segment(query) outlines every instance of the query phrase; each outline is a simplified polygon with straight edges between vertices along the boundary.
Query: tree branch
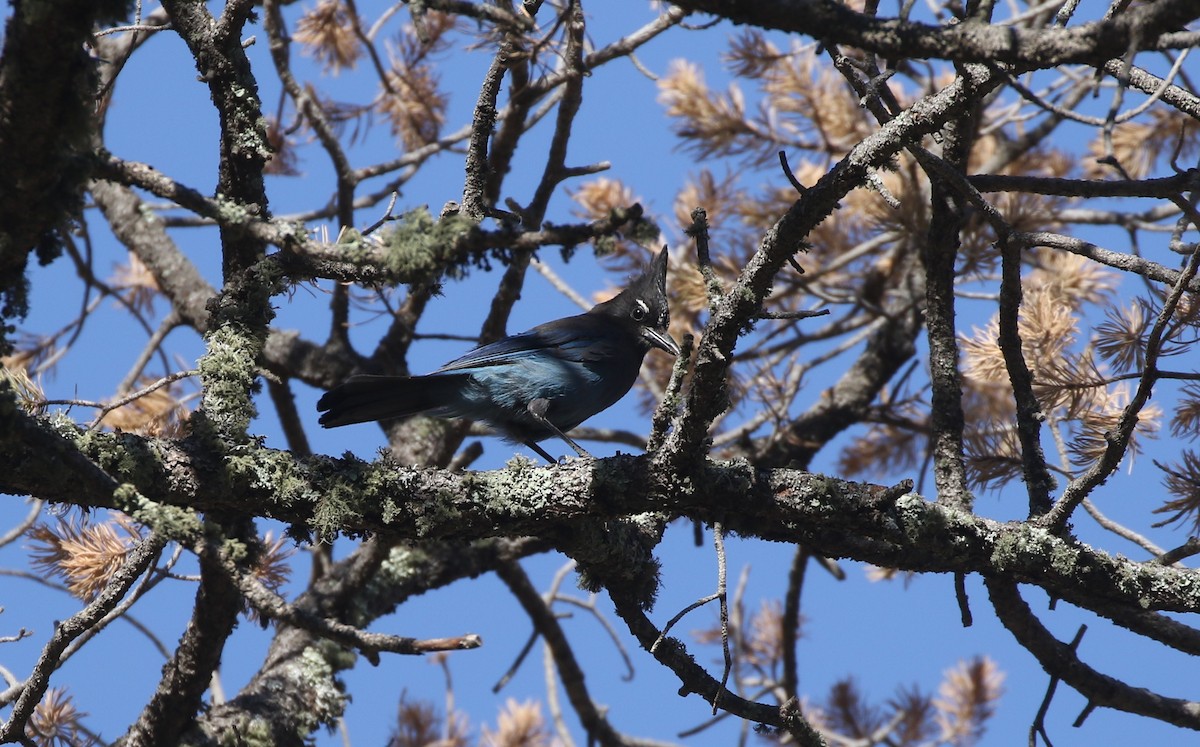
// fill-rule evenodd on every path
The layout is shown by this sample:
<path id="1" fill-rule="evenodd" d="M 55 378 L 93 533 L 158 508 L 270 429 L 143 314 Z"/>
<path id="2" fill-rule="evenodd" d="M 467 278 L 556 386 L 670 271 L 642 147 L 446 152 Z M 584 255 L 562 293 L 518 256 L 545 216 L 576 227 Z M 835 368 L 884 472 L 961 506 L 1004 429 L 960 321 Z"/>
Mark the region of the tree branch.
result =
<path id="1" fill-rule="evenodd" d="M 56 626 L 54 633 L 45 646 L 31 674 L 21 686 L 21 691 L 7 721 L 0 725 L 0 744 L 14 741 L 23 736 L 26 723 L 49 686 L 49 678 L 59 665 L 59 658 L 73 640 L 84 634 L 115 607 L 160 554 L 169 538 L 156 532 L 149 535 L 128 553 L 124 562 L 101 593 L 82 610 Z"/>
<path id="2" fill-rule="evenodd" d="M 124 747 L 148 747 L 179 742 L 181 734 L 191 725 L 201 705 L 201 700 L 220 664 L 221 655 L 226 641 L 233 630 L 242 607 L 242 599 L 222 566 L 226 560 L 219 557 L 227 551 L 218 545 L 204 541 L 199 548 L 200 579 L 191 618 L 175 652 L 165 666 L 158 688 L 122 741 Z"/>
<path id="3" fill-rule="evenodd" d="M 1131 46 L 1146 50 L 1179 49 L 1195 46 L 1198 40 L 1195 33 L 1174 33 L 1200 15 L 1191 0 L 1172 0 L 1132 9 L 1113 18 L 1066 28 L 1051 27 L 1031 29 L 966 21 L 953 26 L 936 26 L 895 19 L 883 19 L 854 11 L 832 0 L 758 0 L 748 3 L 735 0 L 674 0 L 674 4 L 689 11 L 710 13 L 740 24 L 803 34 L 823 42 L 849 45 L 889 58 L 937 58 L 963 62 L 1004 62 L 1024 68 L 1046 68 L 1069 63 L 1098 63 L 1123 56 Z"/>
<path id="4" fill-rule="evenodd" d="M 1067 683 L 1085 697 L 1092 706 L 1104 706 L 1148 716 L 1186 728 L 1200 729 L 1200 703 L 1162 696 L 1144 688 L 1131 686 L 1101 673 L 1082 662 L 1070 646 L 1059 641 L 1044 627 L 1021 597 L 1015 583 L 988 577 L 986 583 L 997 615 L 1021 645 L 1032 653 L 1049 673 Z"/>

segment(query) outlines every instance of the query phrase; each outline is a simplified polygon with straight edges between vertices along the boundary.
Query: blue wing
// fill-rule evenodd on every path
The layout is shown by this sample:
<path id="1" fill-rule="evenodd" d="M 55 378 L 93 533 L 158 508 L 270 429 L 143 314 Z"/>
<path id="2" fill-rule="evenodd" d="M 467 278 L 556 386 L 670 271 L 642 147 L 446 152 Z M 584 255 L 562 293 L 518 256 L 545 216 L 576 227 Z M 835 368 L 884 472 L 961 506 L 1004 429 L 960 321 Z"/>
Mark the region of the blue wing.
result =
<path id="1" fill-rule="evenodd" d="M 581 363 L 601 361 L 612 355 L 618 339 L 610 327 L 611 321 L 597 315 L 585 314 L 542 324 L 526 332 L 508 337 L 475 349 L 437 369 L 434 374 L 464 371 L 514 363 L 534 355 L 548 355 L 563 362 Z"/>
<path id="2" fill-rule="evenodd" d="M 438 414 L 484 421 L 520 440 L 539 440 L 551 434 L 530 417 L 526 407 L 537 398 L 551 402 L 547 417 L 562 430 L 567 430 L 615 402 L 631 387 L 641 361 L 640 351 L 618 323 L 596 314 L 585 314 L 544 324 L 525 332 L 480 347 L 430 373 L 429 378 L 467 376 L 456 397 L 434 412 Z"/>

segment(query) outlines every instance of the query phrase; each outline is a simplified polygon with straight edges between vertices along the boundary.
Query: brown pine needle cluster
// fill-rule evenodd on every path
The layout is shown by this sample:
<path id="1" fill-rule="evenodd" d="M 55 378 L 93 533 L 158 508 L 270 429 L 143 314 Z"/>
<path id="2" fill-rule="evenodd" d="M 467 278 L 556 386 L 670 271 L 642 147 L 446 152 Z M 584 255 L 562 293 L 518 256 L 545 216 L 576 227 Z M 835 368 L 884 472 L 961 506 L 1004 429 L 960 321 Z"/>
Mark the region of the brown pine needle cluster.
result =
<path id="1" fill-rule="evenodd" d="M 1171 420 L 1171 431 L 1173 437 L 1193 439 L 1200 436 L 1200 384 L 1193 382 L 1182 387 L 1179 406 L 1175 410 Z"/>
<path id="2" fill-rule="evenodd" d="M 122 406 L 108 412 L 101 421 L 104 426 L 120 431 L 155 437 L 178 438 L 184 436 L 190 411 L 182 400 L 182 394 L 176 381 L 145 394 Z M 155 382 L 152 378 L 142 377 L 139 381 L 139 386 L 147 386 Z"/>
<path id="3" fill-rule="evenodd" d="M 839 470 L 848 475 L 880 475 L 903 474 L 916 468 L 924 454 L 925 443 L 920 434 L 926 428 L 927 409 L 921 409 L 915 401 L 903 408 L 910 416 L 908 425 L 893 423 L 881 423 L 873 425 L 866 433 L 845 447 L 838 456 Z"/>
<path id="4" fill-rule="evenodd" d="M 576 205 L 571 212 L 578 217 L 588 220 L 597 220 L 607 217 L 615 209 L 627 207 L 641 201 L 640 198 L 635 197 L 633 190 L 619 180 L 607 177 L 599 177 L 588 181 L 573 189 L 568 189 L 568 194 Z"/>
<path id="5" fill-rule="evenodd" d="M 570 212 L 582 219 L 593 221 L 610 219 L 615 215 L 620 215 L 635 205 L 645 205 L 644 200 L 620 180 L 604 177 L 600 177 L 583 183 L 576 188 L 566 190 L 575 205 Z M 598 256 L 616 255 L 618 264 L 624 259 L 644 256 L 639 247 L 656 251 L 667 241 L 653 221 L 644 215 L 618 234 L 598 237 L 591 242 Z"/>
<path id="6" fill-rule="evenodd" d="M 41 700 L 36 706 L 26 726 L 25 736 L 37 747 L 90 747 L 98 743 L 94 736 L 83 727 L 82 719 L 89 714 L 78 710 L 66 690 L 59 688 L 49 688 Z"/>
<path id="7" fill-rule="evenodd" d="M 915 687 L 901 687 L 892 698 L 880 703 L 869 701 L 855 679 L 850 677 L 835 683 L 819 705 L 807 704 L 804 710 L 807 717 L 835 743 L 856 742 L 912 747 L 928 745 L 946 745 L 950 747 L 971 747 L 981 738 L 1003 692 L 1004 675 L 990 658 L 985 656 L 962 662 L 945 672 L 935 698 Z"/>
<path id="8" fill-rule="evenodd" d="M 70 593 L 86 601 L 90 601 L 105 588 L 114 574 L 122 567 L 131 548 L 141 537 L 140 530 L 126 515 L 113 512 L 107 521 L 80 524 L 72 521 L 59 520 L 54 527 L 41 523 L 35 524 L 26 532 L 31 542 L 31 556 L 33 565 L 45 573 L 63 579 Z"/>
<path id="9" fill-rule="evenodd" d="M 292 542 L 283 536 L 276 538 L 272 531 L 268 531 L 261 540 L 262 546 L 254 570 L 255 577 L 265 586 L 269 589 L 277 592 L 289 580 L 291 569 L 288 561 L 296 553 L 296 548 Z"/>
<path id="10" fill-rule="evenodd" d="M 1159 525 L 1180 522 L 1191 522 L 1193 532 L 1200 531 L 1200 454 L 1191 449 L 1184 449 L 1181 454 L 1179 460 L 1169 464 L 1155 463 L 1164 474 L 1164 486 L 1171 497 L 1160 507 L 1156 509 L 1156 513 L 1167 514 L 1167 518 L 1161 521 Z"/>
<path id="11" fill-rule="evenodd" d="M 1089 153 L 1092 157 L 1084 162 L 1084 173 L 1089 179 L 1112 179 L 1121 178 L 1142 179 L 1153 174 L 1164 160 L 1189 165 L 1194 160 L 1200 141 L 1200 123 L 1178 111 L 1156 108 L 1145 119 L 1124 122 L 1113 126 L 1110 148 L 1102 129 L 1089 144 Z"/>
<path id="12" fill-rule="evenodd" d="M 278 594 L 291 576 L 291 567 L 288 562 L 295 553 L 295 546 L 284 537 L 275 538 L 273 531 L 268 531 L 260 540 L 260 548 L 251 571 L 253 577 L 267 589 Z M 267 622 L 261 615 L 258 608 L 248 603 L 243 603 L 243 611 L 249 619 L 266 627 Z"/>
<path id="13" fill-rule="evenodd" d="M 148 314 L 153 311 L 153 302 L 161 293 L 157 278 L 135 254 L 130 251 L 126 263 L 118 264 L 110 282 L 113 288 L 122 294 L 124 301 L 141 313 Z"/>
<path id="14" fill-rule="evenodd" d="M 744 663 L 755 668 L 760 674 L 772 671 L 780 664 L 782 653 L 782 628 L 783 616 L 782 603 L 777 599 L 762 599 L 758 609 L 746 616 L 740 608 L 731 613 L 731 625 L 730 636 L 738 650 L 740 656 L 745 656 Z M 722 635 L 719 624 L 712 627 L 693 631 L 693 637 L 700 643 L 712 645 L 720 643 Z M 800 636 L 800 628 L 796 627 L 795 635 Z"/>
<path id="15" fill-rule="evenodd" d="M 996 706 L 1003 692 L 1004 674 L 990 657 L 982 656 L 968 661 L 961 662 L 954 668 L 946 671 L 933 704 L 936 709 L 936 722 L 939 728 L 939 740 L 956 747 L 967 747 L 976 743 L 983 733 L 986 722 L 994 715 Z"/>
<path id="16" fill-rule="evenodd" d="M 756 87 L 759 103 L 753 108 L 739 83 L 732 83 L 724 94 L 711 91 L 700 68 L 687 60 L 675 60 L 659 82 L 659 99 L 669 116 L 675 120 L 674 131 L 699 158 L 735 156 L 758 166 L 772 159 L 779 148 L 845 153 L 869 130 L 864 114 L 840 77 L 827 66 L 818 66 L 814 45 L 796 46 L 784 54 L 758 32 L 747 32 L 734 41 L 725 63 L 734 74 Z"/>
<path id="17" fill-rule="evenodd" d="M 18 349 L 12 355 L 0 357 L 0 379 L 4 380 L 15 392 L 17 399 L 28 412 L 38 412 L 42 409 L 40 403 L 46 399 L 45 394 L 40 384 L 30 376 L 29 367 L 37 364 L 37 349 L 22 350 Z"/>
<path id="18" fill-rule="evenodd" d="M 406 692 L 402 692 L 398 707 L 395 726 L 386 747 L 465 747 L 469 745 L 465 724 L 461 718 L 452 718 L 445 724 L 436 709 L 430 702 L 410 699 Z"/>
<path id="19" fill-rule="evenodd" d="M 1170 497 L 1156 512 L 1169 515 L 1157 525 L 1179 522 L 1191 522 L 1194 531 L 1200 531 L 1200 455 L 1195 448 L 1182 448 L 1177 459 L 1162 463 L 1154 462 L 1163 474 L 1163 485 Z M 1181 387 L 1177 404 L 1170 422 L 1172 436 L 1181 441 L 1194 442 L 1200 438 L 1200 384 L 1192 382 Z"/>
<path id="20" fill-rule="evenodd" d="M 341 0 L 321 0 L 318 4 L 299 19 L 293 36 L 295 40 L 304 46 L 304 50 L 321 64 L 327 73 L 337 75 L 344 69 L 353 69 L 364 51 L 355 31 L 359 21 Z"/>
<path id="21" fill-rule="evenodd" d="M 394 134 L 406 148 L 412 150 L 436 141 L 445 122 L 448 101 L 440 86 L 440 80 L 429 58 L 448 47 L 446 36 L 454 27 L 454 17 L 446 14 L 431 12 L 426 14 L 422 30 L 426 36 L 420 37 L 414 27 L 406 27 L 389 46 L 390 66 L 376 102 L 376 109 L 387 118 Z"/>
<path id="22" fill-rule="evenodd" d="M 728 627 L 728 642 L 732 657 L 731 688 L 737 687 L 774 692 L 781 700 L 785 699 L 783 676 L 783 653 L 785 644 L 783 604 L 779 599 L 763 599 L 753 611 L 747 611 L 741 594 L 737 594 L 730 604 Z M 718 649 L 722 644 L 722 632 L 719 620 L 715 620 L 712 626 L 692 631 L 693 638 L 699 643 Z M 786 640 L 793 641 L 803 637 L 802 627 L 804 620 L 802 615 Z"/>
<path id="23" fill-rule="evenodd" d="M 549 747 L 552 743 L 551 736 L 541 712 L 541 705 L 535 701 L 527 700 L 519 702 L 509 697 L 498 717 L 495 731 L 485 726 L 482 730 L 481 743 L 484 747 Z"/>
<path id="24" fill-rule="evenodd" d="M 659 80 L 660 100 L 668 115 L 677 119 L 675 133 L 685 140 L 701 159 L 732 155 L 744 150 L 746 141 L 756 142 L 755 134 L 746 119 L 745 100 L 739 87 L 731 85 L 726 94 L 713 93 L 709 90 L 699 67 L 690 61 L 676 60 L 671 65 L 666 75 Z"/>
<path id="25" fill-rule="evenodd" d="M 863 739 L 875 735 L 885 721 L 886 716 L 881 708 L 865 700 L 857 683 L 853 678 L 845 678 L 832 686 L 822 705 L 810 711 L 812 720 L 824 731 L 841 734 L 851 739 Z"/>
<path id="26" fill-rule="evenodd" d="M 1026 364 L 1033 376 L 1034 390 L 1063 453 L 1060 468 L 1084 467 L 1100 457 L 1108 445 L 1104 434 L 1113 429 L 1129 399 L 1129 383 L 1113 380 L 1097 353 L 1108 359 L 1135 362 L 1143 342 L 1141 332 L 1125 334 L 1122 346 L 1118 313 L 1109 300 L 1116 280 L 1110 272 L 1074 255 L 1051 253 L 1037 255 L 1037 266 L 1027 275 L 1025 296 L 1018 322 Z M 1021 464 L 1015 429 L 1015 408 L 1009 388 L 1008 368 L 1000 348 L 998 318 L 994 315 L 987 325 L 960 339 L 965 384 L 973 417 L 966 433 L 968 462 L 977 485 L 1003 484 L 1021 475 Z M 1152 405 L 1143 409 L 1129 451 L 1130 458 L 1140 451 L 1139 438 L 1156 434 L 1162 410 Z M 1109 308 L 1109 321 L 1084 338 L 1085 309 L 1098 306 Z"/>
<path id="27" fill-rule="evenodd" d="M 777 599 L 763 599 L 760 604 L 759 609 L 750 617 L 748 634 L 743 651 L 749 664 L 768 672 L 782 660 L 784 644 L 782 635 L 784 618 L 782 601 Z M 802 635 L 800 626 L 804 621 L 800 619 L 793 636 L 798 638 Z"/>
<path id="28" fill-rule="evenodd" d="M 430 702 L 410 699 L 406 693 L 401 693 L 396 725 L 386 747 L 468 747 L 471 743 L 468 737 L 467 719 L 461 714 L 456 714 L 448 720 L 443 719 Z M 481 747 L 550 747 L 559 743 L 552 735 L 543 715 L 540 704 L 531 700 L 519 701 L 509 697 L 498 715 L 495 728 L 482 726 L 477 744 Z"/>
<path id="29" fill-rule="evenodd" d="M 298 167 L 299 157 L 296 151 L 294 140 L 283 127 L 277 118 L 272 116 L 267 118 L 267 127 L 266 136 L 271 148 L 271 158 L 266 167 L 266 173 L 278 176 L 297 176 L 301 173 Z"/>

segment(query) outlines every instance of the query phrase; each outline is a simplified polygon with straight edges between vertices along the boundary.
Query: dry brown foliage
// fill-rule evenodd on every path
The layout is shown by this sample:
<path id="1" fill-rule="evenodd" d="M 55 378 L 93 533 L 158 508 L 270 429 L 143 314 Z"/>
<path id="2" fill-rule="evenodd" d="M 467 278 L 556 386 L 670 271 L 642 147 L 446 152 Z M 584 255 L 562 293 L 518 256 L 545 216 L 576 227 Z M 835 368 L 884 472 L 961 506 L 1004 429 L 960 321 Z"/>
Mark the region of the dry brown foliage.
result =
<path id="1" fill-rule="evenodd" d="M 353 69 L 364 52 L 363 48 L 355 34 L 355 27 L 360 21 L 352 15 L 352 9 L 340 0 L 320 0 L 317 5 L 307 12 L 298 20 L 293 38 L 303 45 L 306 52 L 314 57 L 330 74 L 337 75 L 343 68 Z"/>
<path id="2" fill-rule="evenodd" d="M 31 742 L 39 747 L 90 747 L 99 743 L 97 739 L 83 727 L 82 720 L 88 714 L 77 709 L 70 695 L 64 688 L 50 688 L 43 699 L 38 703 L 26 728 L 26 736 Z"/>
<path id="3" fill-rule="evenodd" d="M 60 519 L 54 527 L 41 522 L 27 530 L 31 543 L 30 553 L 33 564 L 43 572 L 63 579 L 71 593 L 82 599 L 89 601 L 102 591 L 116 572 L 122 567 L 131 548 L 142 537 L 139 528 L 125 515 L 114 512 L 108 520 L 95 523 L 80 523 Z"/>
<path id="4" fill-rule="evenodd" d="M 101 421 L 104 426 L 117 430 L 145 435 L 178 438 L 185 434 L 190 410 L 182 400 L 182 390 L 172 383 L 145 394 L 122 406 L 108 412 Z M 139 386 L 146 386 L 155 382 L 147 376 L 139 379 Z"/>

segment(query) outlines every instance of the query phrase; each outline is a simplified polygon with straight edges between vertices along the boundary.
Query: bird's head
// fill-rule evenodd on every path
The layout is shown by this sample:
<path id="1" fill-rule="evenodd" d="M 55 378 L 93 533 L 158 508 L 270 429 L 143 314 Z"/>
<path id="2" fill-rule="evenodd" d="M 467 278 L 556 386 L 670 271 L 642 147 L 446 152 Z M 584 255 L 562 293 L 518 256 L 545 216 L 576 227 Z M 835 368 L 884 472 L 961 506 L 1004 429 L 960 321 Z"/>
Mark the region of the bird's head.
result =
<path id="1" fill-rule="evenodd" d="M 655 347 L 677 356 L 680 352 L 679 345 L 668 332 L 670 317 L 666 286 L 668 251 L 666 246 L 655 256 L 650 265 L 643 273 L 632 280 L 627 288 L 613 298 L 594 307 L 591 313 L 601 313 L 617 318 L 636 331 L 640 341 L 648 348 Z"/>

